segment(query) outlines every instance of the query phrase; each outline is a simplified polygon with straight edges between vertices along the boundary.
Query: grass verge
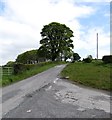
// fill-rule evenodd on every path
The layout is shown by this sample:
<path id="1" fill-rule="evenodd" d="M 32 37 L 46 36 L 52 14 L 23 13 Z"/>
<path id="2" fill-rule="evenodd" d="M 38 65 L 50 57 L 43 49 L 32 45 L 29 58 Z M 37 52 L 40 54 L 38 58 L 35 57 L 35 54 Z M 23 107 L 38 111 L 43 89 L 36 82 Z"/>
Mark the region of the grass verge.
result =
<path id="1" fill-rule="evenodd" d="M 60 64 L 64 64 L 64 62 L 46 62 L 44 63 L 36 64 L 34 67 L 29 70 L 27 70 L 21 73 L 21 74 L 6 76 L 2 76 L 2 79 L 0 81 L 0 86 L 3 87 L 7 85 L 9 85 L 16 82 L 27 78 L 37 74 L 46 70 L 50 68 Z"/>
<path id="2" fill-rule="evenodd" d="M 110 78 L 111 73 L 110 75 L 110 69 L 112 69 L 112 64 L 105 64 L 101 62 L 96 62 L 88 63 L 78 62 L 76 63 L 71 63 L 67 65 L 65 69 L 61 72 L 62 77 L 64 77 L 69 76 L 69 80 L 71 80 L 77 83 L 78 83 L 88 86 L 95 88 L 106 90 L 112 90 L 112 82 L 110 80 L 111 76 Z"/>

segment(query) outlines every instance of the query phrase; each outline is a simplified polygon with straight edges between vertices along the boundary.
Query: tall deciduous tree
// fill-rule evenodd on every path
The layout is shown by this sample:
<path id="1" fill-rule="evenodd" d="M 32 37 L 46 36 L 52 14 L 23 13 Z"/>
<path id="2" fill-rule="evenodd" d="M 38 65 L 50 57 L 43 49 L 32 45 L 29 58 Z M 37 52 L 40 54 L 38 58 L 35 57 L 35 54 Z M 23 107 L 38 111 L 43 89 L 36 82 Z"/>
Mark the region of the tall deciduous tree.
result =
<path id="1" fill-rule="evenodd" d="M 71 53 L 71 51 L 73 48 L 74 47 L 72 43 L 73 42 L 71 38 L 72 36 L 73 38 L 73 31 L 68 27 L 64 24 L 62 24 L 55 22 L 53 22 L 49 24 L 44 26 L 41 33 L 42 39 L 40 40 L 40 44 L 42 44 L 41 49 L 42 51 L 42 47 L 44 52 L 47 56 L 47 58 L 52 59 L 50 60 L 54 61 L 60 57 L 62 57 L 63 56 L 66 58 L 68 55 L 68 53 Z M 64 56 L 65 54 L 66 52 L 67 54 L 67 56 Z"/>

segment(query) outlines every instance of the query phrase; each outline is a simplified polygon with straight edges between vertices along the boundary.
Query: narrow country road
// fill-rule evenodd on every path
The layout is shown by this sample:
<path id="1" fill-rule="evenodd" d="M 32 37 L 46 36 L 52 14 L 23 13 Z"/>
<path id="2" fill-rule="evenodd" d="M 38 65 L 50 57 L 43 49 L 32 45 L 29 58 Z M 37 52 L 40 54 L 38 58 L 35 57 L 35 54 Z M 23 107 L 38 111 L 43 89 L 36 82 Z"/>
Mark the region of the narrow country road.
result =
<path id="1" fill-rule="evenodd" d="M 96 90 L 89 89 L 79 86 L 75 85 L 68 81 L 59 77 L 59 74 L 61 71 L 66 65 L 58 65 L 46 71 L 34 76 L 14 84 L 3 88 L 2 91 L 2 100 L 0 104 L 1 106 L 2 104 L 2 117 L 5 118 L 110 118 L 110 95 L 104 92 Z"/>

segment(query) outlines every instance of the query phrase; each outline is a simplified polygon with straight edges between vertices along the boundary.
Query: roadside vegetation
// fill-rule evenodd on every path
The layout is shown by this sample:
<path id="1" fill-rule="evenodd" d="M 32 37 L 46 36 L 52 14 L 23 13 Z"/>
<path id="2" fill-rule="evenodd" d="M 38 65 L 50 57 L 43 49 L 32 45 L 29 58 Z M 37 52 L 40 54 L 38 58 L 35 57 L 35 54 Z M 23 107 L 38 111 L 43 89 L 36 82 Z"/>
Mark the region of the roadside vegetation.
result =
<path id="1" fill-rule="evenodd" d="M 111 73 L 110 69 L 112 69 L 112 63 L 105 64 L 103 61 L 99 60 L 100 61 L 94 60 L 90 63 L 81 62 L 77 62 L 68 64 L 66 68 L 63 70 L 61 74 L 63 78 L 64 77 L 69 76 L 68 79 L 72 81 L 79 84 L 83 84 L 83 85 L 95 88 L 106 90 L 112 90 L 112 82 L 110 80 L 111 76 L 110 71 Z"/>
<path id="2" fill-rule="evenodd" d="M 0 81 L 0 85 L 4 85 L 2 86 L 8 85 L 15 82 L 26 78 L 34 75 L 50 68 L 61 63 L 62 65 L 62 62 L 54 62 L 57 61 L 65 61 L 65 63 L 68 58 L 70 59 L 74 53 L 72 49 L 74 48 L 72 37 L 73 37 L 73 31 L 68 27 L 64 24 L 62 24 L 55 22 L 53 22 L 47 25 L 44 25 L 40 33 L 42 38 L 40 41 L 40 45 L 39 49 L 38 49 L 27 51 L 18 55 L 15 61 L 10 61 L 5 65 L 1 67 L 12 67 L 13 69 L 13 75 L 5 76 L 2 77 L 2 81 Z M 52 61 L 50 62 L 45 62 L 47 61 Z"/>
<path id="3" fill-rule="evenodd" d="M 77 52 L 76 54 L 73 50 L 74 47 L 72 38 L 74 37 L 73 32 L 71 29 L 64 24 L 54 22 L 51 23 L 47 25 L 44 25 L 40 33 L 42 38 L 40 41 L 40 45 L 39 49 L 38 49 L 27 51 L 18 55 L 15 61 L 10 61 L 5 65 L 1 67 L 12 67 L 13 69 L 13 74 L 9 75 L 3 75 L 1 81 L 0 79 L 0 84 L 1 86 L 5 86 L 10 84 L 24 79 L 39 73 L 48 69 L 56 65 L 61 64 L 67 61 L 68 59 L 72 61 L 72 63 L 68 64 L 66 68 L 61 73 L 63 77 L 69 76 L 68 78 L 73 81 L 84 85 L 89 86 L 100 89 L 110 90 L 111 89 L 112 91 L 112 83 L 110 83 L 110 70 L 112 67 L 112 55 L 107 55 L 103 56 L 102 60 L 93 60 L 93 59 L 92 55 L 88 55 L 87 58 L 83 58 L 83 61 L 79 60 L 82 58 L 81 57 Z M 60 62 L 54 62 L 56 61 L 62 61 Z M 46 61 L 50 61 L 51 62 L 46 62 Z"/>
<path id="4" fill-rule="evenodd" d="M 33 64 L 28 66 L 31 66 L 27 68 L 29 69 L 25 70 L 27 69 L 24 70 L 20 73 L 14 74 L 14 73 L 11 75 L 3 75 L 1 80 L 0 81 L 0 86 L 4 86 L 9 85 L 16 82 L 27 78 L 37 74 L 46 70 L 50 68 L 60 64 L 64 64 L 66 62 L 41 62 L 43 63 L 39 63 L 34 65 Z"/>

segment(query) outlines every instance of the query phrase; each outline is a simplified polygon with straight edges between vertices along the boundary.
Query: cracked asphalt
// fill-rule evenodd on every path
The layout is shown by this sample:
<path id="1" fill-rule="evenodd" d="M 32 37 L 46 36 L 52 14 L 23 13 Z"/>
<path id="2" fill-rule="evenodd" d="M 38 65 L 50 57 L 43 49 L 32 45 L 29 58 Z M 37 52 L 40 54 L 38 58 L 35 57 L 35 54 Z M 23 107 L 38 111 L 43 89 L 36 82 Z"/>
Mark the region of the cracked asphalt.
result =
<path id="1" fill-rule="evenodd" d="M 12 85 L 7 87 L 3 88 L 2 93 L 2 117 L 5 118 L 110 118 L 110 94 L 106 92 L 93 89 L 91 89 L 73 84 L 65 79 L 61 79 L 59 76 L 60 71 L 67 65 L 60 65 L 46 71 L 25 80 Z"/>

